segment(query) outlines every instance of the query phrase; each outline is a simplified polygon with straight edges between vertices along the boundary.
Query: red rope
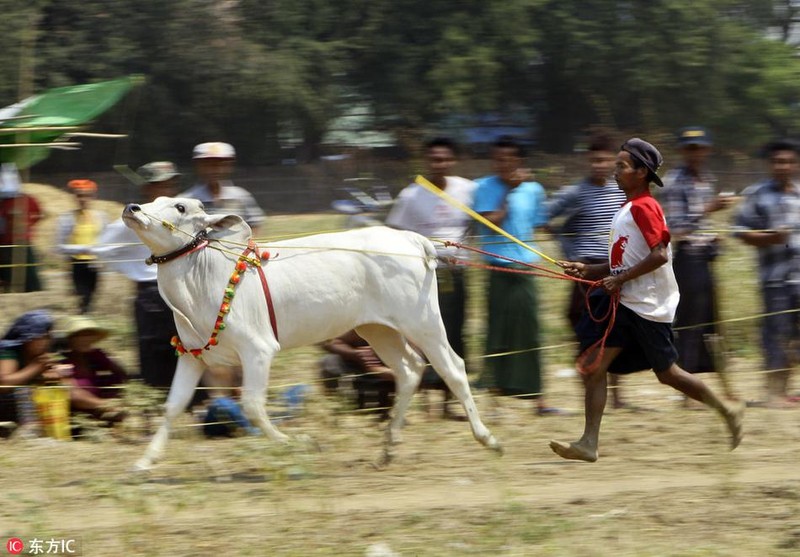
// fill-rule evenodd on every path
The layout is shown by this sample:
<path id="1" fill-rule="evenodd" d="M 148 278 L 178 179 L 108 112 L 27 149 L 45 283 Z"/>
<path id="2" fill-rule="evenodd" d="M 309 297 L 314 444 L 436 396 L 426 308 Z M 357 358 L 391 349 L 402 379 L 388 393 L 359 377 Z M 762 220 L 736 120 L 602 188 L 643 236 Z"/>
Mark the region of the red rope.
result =
<path id="1" fill-rule="evenodd" d="M 527 274 L 549 278 L 555 278 L 563 280 L 569 280 L 594 286 L 596 282 L 569 276 L 548 268 L 484 250 L 474 247 L 455 242 L 446 241 L 444 246 L 452 246 L 457 248 L 475 252 L 487 256 L 493 257 L 507 261 L 540 271 L 542 274 L 535 273 L 518 269 L 510 269 L 505 267 L 489 265 L 479 264 L 457 260 L 457 264 L 465 265 L 504 272 Z"/>
<path id="2" fill-rule="evenodd" d="M 608 322 L 602 338 L 581 353 L 577 360 L 577 369 L 583 375 L 589 375 L 597 371 L 604 355 L 606 341 L 614 325 L 620 298 L 619 290 L 610 294 L 610 303 L 607 312 L 601 317 L 596 317 L 592 312 L 590 301 L 590 294 L 594 289 L 602 287 L 602 281 L 592 281 L 570 276 L 539 265 L 525 262 L 478 248 L 446 240 L 445 246 L 450 246 L 505 260 L 534 270 L 515 269 L 497 265 L 473 263 L 468 261 L 454 260 L 457 265 L 469 266 L 488 270 L 567 280 L 588 285 L 585 296 L 586 311 L 591 319 L 596 323 Z M 590 362 L 586 362 L 586 357 L 590 351 L 599 346 L 599 351 L 596 357 Z"/>
<path id="3" fill-rule="evenodd" d="M 596 323 L 601 323 L 608 319 L 608 323 L 601 339 L 590 346 L 579 355 L 576 364 L 577 370 L 583 375 L 590 375 L 597 371 L 602 360 L 605 351 L 607 339 L 615 323 L 616 315 L 620 298 L 620 292 L 618 291 L 610 294 L 610 300 L 609 307 L 605 315 L 601 317 L 594 317 L 589 300 L 591 290 L 595 287 L 590 287 L 586 293 L 586 310 L 590 318 Z M 599 351 L 594 359 L 589 362 L 586 361 L 588 353 L 599 346 Z"/>

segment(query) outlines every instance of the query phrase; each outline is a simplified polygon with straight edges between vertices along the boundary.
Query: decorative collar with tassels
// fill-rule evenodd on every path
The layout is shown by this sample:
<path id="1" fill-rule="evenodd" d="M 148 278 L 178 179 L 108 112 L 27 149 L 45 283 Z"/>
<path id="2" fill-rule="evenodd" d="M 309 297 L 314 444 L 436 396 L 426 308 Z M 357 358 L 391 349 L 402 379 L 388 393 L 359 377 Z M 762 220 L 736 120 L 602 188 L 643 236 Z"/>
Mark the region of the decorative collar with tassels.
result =
<path id="1" fill-rule="evenodd" d="M 208 236 L 206 231 L 202 230 L 193 238 L 191 242 L 176 250 L 163 255 L 157 256 L 152 254 L 144 261 L 148 265 L 166 263 L 197 250 L 203 249 L 208 246 L 209 242 Z"/>
<path id="2" fill-rule="evenodd" d="M 271 325 L 277 341 L 278 333 L 276 319 L 272 299 L 263 269 L 260 260 L 268 260 L 271 255 L 267 252 L 261 252 L 255 242 L 251 239 L 245 249 L 238 258 L 233 272 L 224 291 L 223 299 L 218 312 L 214 328 L 207 343 L 201 348 L 187 350 L 177 335 L 171 338 L 171 344 L 175 349 L 176 355 L 180 357 L 184 354 L 188 353 L 197 358 L 202 358 L 202 352 L 218 344 L 217 338 L 220 332 L 225 329 L 224 318 L 229 313 L 232 300 L 235 294 L 235 290 L 249 264 L 256 267 L 261 281 Z M 250 252 L 254 254 L 256 258 L 248 257 Z"/>

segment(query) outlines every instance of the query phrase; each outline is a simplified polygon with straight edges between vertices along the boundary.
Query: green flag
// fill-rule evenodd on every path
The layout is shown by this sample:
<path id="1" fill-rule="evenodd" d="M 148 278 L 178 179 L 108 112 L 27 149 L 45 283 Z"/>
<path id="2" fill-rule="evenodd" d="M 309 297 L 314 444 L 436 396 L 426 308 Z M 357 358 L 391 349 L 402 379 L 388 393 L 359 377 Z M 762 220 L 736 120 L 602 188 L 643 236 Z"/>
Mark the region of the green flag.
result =
<path id="1" fill-rule="evenodd" d="M 50 151 L 49 147 L 3 147 L 12 144 L 46 144 L 55 142 L 66 133 L 78 131 L 116 104 L 135 86 L 143 83 L 143 78 L 136 76 L 131 76 L 113 80 L 83 85 L 70 86 L 52 89 L 24 100 L 0 110 L 0 163 L 13 162 L 22 170 L 48 157 Z"/>

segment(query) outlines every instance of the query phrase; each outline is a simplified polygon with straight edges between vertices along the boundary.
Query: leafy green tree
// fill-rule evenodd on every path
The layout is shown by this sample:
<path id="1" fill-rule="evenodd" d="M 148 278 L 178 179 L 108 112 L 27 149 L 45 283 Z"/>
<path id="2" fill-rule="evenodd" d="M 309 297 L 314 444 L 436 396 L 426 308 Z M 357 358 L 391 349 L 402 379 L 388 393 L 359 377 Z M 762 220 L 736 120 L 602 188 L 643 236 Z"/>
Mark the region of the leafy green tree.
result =
<path id="1" fill-rule="evenodd" d="M 640 132 L 674 131 L 676 127 L 693 123 L 707 125 L 719 130 L 721 142 L 741 145 L 759 141 L 772 134 L 793 131 L 798 123 L 794 107 L 800 100 L 790 83 L 799 66 L 792 49 L 765 36 L 771 8 L 761 1 L 689 0 L 609 2 L 588 0 L 583 2 L 548 2 L 538 14 L 543 30 L 542 48 L 545 60 L 544 105 L 542 116 L 543 147 L 552 150 L 568 150 L 582 129 L 594 123 Z"/>
<path id="2" fill-rule="evenodd" d="M 374 117 L 374 126 L 393 133 L 409 148 L 451 116 L 464 121 L 485 113 L 532 114 L 530 124 L 539 128 L 540 147 L 549 151 L 569 151 L 588 126 L 600 125 L 643 134 L 667 133 L 686 123 L 712 126 L 723 145 L 750 146 L 772 135 L 799 133 L 795 26 L 800 5 L 796 0 L 511 0 L 503 2 L 431 0 L 170 0 L 58 2 L 54 0 L 0 1 L 8 28 L 0 39 L 0 101 L 10 104 L 31 91 L 140 73 L 147 83 L 108 118 L 108 125 L 132 134 L 124 162 L 138 163 L 157 158 L 187 159 L 194 142 L 217 139 L 235 143 L 243 163 L 267 163 L 279 159 L 282 145 L 298 145 L 303 159 L 316 158 L 323 138 L 337 117 L 359 106 Z M 120 156 L 116 145 L 97 152 L 96 161 Z"/>

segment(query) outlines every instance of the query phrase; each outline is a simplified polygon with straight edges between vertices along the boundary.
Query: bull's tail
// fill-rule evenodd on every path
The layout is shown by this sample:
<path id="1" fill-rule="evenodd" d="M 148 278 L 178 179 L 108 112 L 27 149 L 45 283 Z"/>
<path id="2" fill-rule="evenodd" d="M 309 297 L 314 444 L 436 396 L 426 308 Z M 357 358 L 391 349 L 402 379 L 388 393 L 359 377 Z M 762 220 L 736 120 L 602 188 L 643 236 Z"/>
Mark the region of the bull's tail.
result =
<path id="1" fill-rule="evenodd" d="M 420 237 L 422 241 L 422 247 L 424 251 L 424 259 L 426 267 L 430 270 L 435 270 L 437 266 L 438 256 L 436 250 L 431 241 L 424 237 Z"/>
<path id="2" fill-rule="evenodd" d="M 437 266 L 438 255 L 434 246 L 428 238 L 414 232 L 409 231 L 405 231 L 408 236 L 410 241 L 419 247 L 425 266 L 428 270 L 435 270 Z"/>

